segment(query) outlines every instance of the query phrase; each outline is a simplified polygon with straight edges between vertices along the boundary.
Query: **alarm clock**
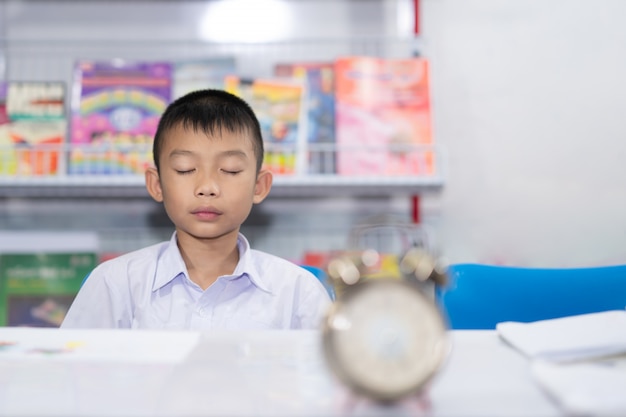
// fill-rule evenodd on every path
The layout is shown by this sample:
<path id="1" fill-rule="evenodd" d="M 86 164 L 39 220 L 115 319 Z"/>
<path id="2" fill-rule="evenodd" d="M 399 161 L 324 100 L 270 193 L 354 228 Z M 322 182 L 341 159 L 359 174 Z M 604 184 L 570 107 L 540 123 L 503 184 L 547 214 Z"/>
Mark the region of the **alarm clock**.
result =
<path id="1" fill-rule="evenodd" d="M 373 266 L 380 261 L 375 250 L 347 251 L 329 262 L 328 274 L 338 289 L 338 296 L 328 311 L 322 326 L 322 336 L 323 354 L 330 369 L 340 381 L 355 393 L 377 402 L 386 403 L 396 402 L 408 396 L 419 394 L 432 379 L 445 361 L 451 348 L 447 333 L 447 323 L 437 307 L 429 290 L 433 284 L 445 285 L 446 279 L 445 270 L 425 249 L 413 247 L 406 251 L 397 262 L 397 269 L 401 275 L 373 273 Z"/>

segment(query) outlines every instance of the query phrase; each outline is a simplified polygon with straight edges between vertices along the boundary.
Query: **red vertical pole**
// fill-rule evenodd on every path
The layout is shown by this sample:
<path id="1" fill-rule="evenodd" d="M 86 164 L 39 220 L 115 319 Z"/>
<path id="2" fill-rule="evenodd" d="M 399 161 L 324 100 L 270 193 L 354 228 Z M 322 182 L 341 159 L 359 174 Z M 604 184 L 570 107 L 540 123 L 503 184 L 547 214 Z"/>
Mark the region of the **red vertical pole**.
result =
<path id="1" fill-rule="evenodd" d="M 414 10 L 414 35 L 418 35 L 420 31 L 420 24 L 419 20 L 420 16 L 419 9 L 419 0 L 413 0 Z"/>
<path id="2" fill-rule="evenodd" d="M 421 220 L 420 218 L 419 195 L 413 195 L 411 205 L 412 203 L 412 220 L 414 224 L 419 224 Z M 418 37 L 420 29 L 420 25 L 419 0 L 413 0 L 414 12 L 414 36 Z"/>
<path id="3" fill-rule="evenodd" d="M 421 221 L 420 216 L 419 199 L 419 195 L 413 195 L 412 198 L 412 220 L 414 224 L 418 224 Z"/>

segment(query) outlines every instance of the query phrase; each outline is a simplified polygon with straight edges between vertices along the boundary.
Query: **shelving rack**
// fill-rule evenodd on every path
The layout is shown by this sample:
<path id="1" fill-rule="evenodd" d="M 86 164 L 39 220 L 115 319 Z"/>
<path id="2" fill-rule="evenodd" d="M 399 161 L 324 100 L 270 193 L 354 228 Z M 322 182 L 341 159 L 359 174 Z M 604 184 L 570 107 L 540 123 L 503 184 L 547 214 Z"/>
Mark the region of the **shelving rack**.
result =
<path id="1" fill-rule="evenodd" d="M 409 57 L 415 54 L 418 40 L 413 37 L 350 36 L 345 38 L 305 39 L 253 44 L 245 43 L 219 43 L 195 40 L 158 41 L 102 39 L 98 38 L 41 40 L 34 39 L 0 38 L 0 56 L 4 58 L 7 79 L 29 81 L 63 80 L 71 91 L 73 67 L 77 59 L 177 60 L 231 55 L 236 57 L 238 69 L 242 76 L 270 76 L 276 63 L 302 61 L 327 61 L 339 56 L 364 55 L 383 57 Z M 68 208 L 68 217 L 73 209 L 77 216 L 88 216 L 83 210 L 94 210 L 93 216 L 103 216 L 95 199 L 104 203 L 112 201 L 116 208 L 107 221 L 115 225 L 122 218 L 123 204 L 128 199 L 146 201 L 139 210 L 149 211 L 153 210 L 141 175 L 88 175 L 74 176 L 62 173 L 54 176 L 0 176 L 0 200 L 28 205 L 34 216 L 43 210 L 41 200 L 48 199 L 63 200 Z M 290 176 L 275 176 L 270 199 L 289 199 L 310 200 L 312 204 L 303 204 L 306 209 L 315 210 L 316 202 L 327 197 L 365 198 L 369 205 L 375 198 L 383 201 L 397 197 L 414 197 L 424 193 L 441 191 L 445 181 L 445 153 L 440 145 L 435 149 L 437 174 L 429 177 L 403 176 L 344 176 L 332 174 L 301 174 Z M 321 250 L 336 247 L 349 229 L 351 218 L 339 217 L 317 227 L 306 226 L 308 213 L 302 212 L 288 218 L 282 213 L 275 216 L 280 219 L 280 227 L 274 223 L 248 226 L 251 242 L 260 248 L 293 259 L 304 248 L 313 246 Z M 161 229 L 157 230 L 147 222 L 138 226 L 131 234 L 126 233 L 125 226 L 110 228 L 103 224 L 94 225 L 108 249 L 124 239 L 124 250 L 143 245 L 152 239 L 157 240 L 166 235 Z M 25 228 L 26 220 L 0 208 L 0 228 L 16 229 Z M 78 219 L 77 224 L 88 224 L 88 220 Z M 48 228 L 56 227 L 51 219 Z M 134 236 L 138 243 L 128 242 Z"/>
<path id="2" fill-rule="evenodd" d="M 361 36 L 336 39 L 308 39 L 256 44 L 244 43 L 220 43 L 196 40 L 165 41 L 154 42 L 142 40 L 64 39 L 47 40 L 19 39 L 0 39 L 0 53 L 5 56 L 7 79 L 15 80 L 63 81 L 71 92 L 73 67 L 77 59 L 96 59 L 171 60 L 231 55 L 236 57 L 238 70 L 245 76 L 271 76 L 275 63 L 301 61 L 325 61 L 339 56 L 362 55 L 385 57 L 409 57 L 415 53 L 418 40 L 414 38 L 368 37 Z M 366 196 L 407 194 L 414 195 L 441 189 L 444 183 L 445 161 L 441 147 L 435 148 L 438 171 L 435 176 L 426 177 L 404 176 L 366 176 L 350 177 L 328 174 L 276 176 L 272 197 L 292 196 L 351 195 Z M 110 197 L 147 196 L 142 176 L 73 176 L 61 174 L 53 176 L 0 176 L 0 197 L 27 197 L 50 196 L 77 197 Z M 68 99 L 68 115 L 72 101 Z"/>

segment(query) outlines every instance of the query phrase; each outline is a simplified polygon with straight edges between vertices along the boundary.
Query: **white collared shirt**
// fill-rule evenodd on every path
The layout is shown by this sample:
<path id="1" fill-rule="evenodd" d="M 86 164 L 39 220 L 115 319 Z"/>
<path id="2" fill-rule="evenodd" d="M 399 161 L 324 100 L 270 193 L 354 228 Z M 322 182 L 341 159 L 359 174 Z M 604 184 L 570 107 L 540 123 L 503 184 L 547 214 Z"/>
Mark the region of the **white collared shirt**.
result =
<path id="1" fill-rule="evenodd" d="M 270 329 L 317 329 L 331 302 L 328 292 L 314 275 L 291 262 L 267 253 L 251 249 L 247 240 L 241 233 L 238 238 L 239 261 L 233 274 L 219 277 L 216 282 L 204 291 L 195 283 L 190 280 L 186 267 L 176 243 L 176 232 L 170 240 L 126 254 L 102 263 L 93 270 L 77 295 L 62 324 L 61 328 L 116 328 L 194 330 L 226 329 L 235 330 Z"/>

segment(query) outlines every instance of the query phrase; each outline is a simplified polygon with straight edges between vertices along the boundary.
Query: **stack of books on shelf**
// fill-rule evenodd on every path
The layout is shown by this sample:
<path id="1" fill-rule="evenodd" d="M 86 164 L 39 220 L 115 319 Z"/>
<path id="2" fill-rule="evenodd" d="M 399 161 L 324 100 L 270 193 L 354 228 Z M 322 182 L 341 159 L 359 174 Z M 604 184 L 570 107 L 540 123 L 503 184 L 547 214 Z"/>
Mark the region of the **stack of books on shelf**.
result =
<path id="1" fill-rule="evenodd" d="M 141 175 L 152 163 L 152 141 L 161 115 L 169 103 L 191 91 L 207 88 L 224 89 L 247 100 L 259 118 L 266 147 L 265 167 L 277 175 L 290 176 L 306 175 L 435 177 L 438 169 L 432 131 L 429 72 L 428 61 L 424 58 L 389 59 L 365 56 L 347 56 L 324 62 L 278 62 L 269 77 L 246 78 L 239 74 L 235 57 L 224 56 L 202 59 L 152 62 L 116 60 L 100 61 L 78 60 L 75 64 L 70 87 L 59 81 L 5 81 L 0 83 L 0 176 L 117 175 Z"/>

